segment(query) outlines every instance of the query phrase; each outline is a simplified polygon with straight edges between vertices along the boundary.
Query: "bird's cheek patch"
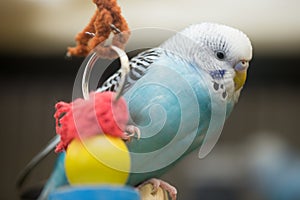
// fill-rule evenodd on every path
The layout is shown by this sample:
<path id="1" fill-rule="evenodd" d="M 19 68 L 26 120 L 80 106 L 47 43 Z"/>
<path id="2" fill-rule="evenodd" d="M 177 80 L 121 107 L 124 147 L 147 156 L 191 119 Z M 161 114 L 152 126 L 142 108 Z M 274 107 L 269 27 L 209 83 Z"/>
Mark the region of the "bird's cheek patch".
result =
<path id="1" fill-rule="evenodd" d="M 210 74 L 213 79 L 222 79 L 224 76 L 226 72 L 226 70 L 214 70 L 210 71 Z"/>

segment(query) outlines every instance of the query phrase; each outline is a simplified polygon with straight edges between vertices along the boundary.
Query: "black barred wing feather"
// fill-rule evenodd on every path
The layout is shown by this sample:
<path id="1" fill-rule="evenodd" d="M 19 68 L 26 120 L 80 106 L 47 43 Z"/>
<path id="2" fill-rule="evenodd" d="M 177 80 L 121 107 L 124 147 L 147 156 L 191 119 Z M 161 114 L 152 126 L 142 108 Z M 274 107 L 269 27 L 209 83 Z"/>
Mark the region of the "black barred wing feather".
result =
<path id="1" fill-rule="evenodd" d="M 119 70 L 111 76 L 105 81 L 101 87 L 97 89 L 97 92 L 112 91 L 114 91 L 114 93 L 119 85 L 119 83 L 121 76 L 121 70 Z"/>
<path id="2" fill-rule="evenodd" d="M 135 57 L 133 57 L 130 61 L 130 71 L 127 76 L 126 79 L 124 88 L 124 92 L 128 90 L 131 86 L 145 74 L 147 70 L 151 65 L 154 62 L 159 58 L 162 52 L 162 50 L 158 48 L 154 48 L 156 49 L 150 49 L 139 54 Z M 121 76 L 121 70 L 119 70 L 106 80 L 103 84 L 96 92 L 113 91 L 115 92 L 119 85 L 120 80 Z"/>

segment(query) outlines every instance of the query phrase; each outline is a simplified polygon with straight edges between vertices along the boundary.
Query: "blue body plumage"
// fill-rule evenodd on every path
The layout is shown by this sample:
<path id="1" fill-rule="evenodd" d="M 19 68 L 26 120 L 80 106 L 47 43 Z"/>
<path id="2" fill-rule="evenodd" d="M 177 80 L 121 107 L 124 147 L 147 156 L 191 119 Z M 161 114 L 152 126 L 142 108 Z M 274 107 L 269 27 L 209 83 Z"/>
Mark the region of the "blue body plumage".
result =
<path id="1" fill-rule="evenodd" d="M 129 107 L 132 122 L 140 128 L 142 135 L 142 139 L 129 142 L 128 147 L 131 153 L 132 164 L 132 168 L 128 184 L 135 185 L 152 177 L 158 177 L 182 157 L 201 145 L 209 125 L 211 116 L 211 101 L 217 101 L 215 98 L 221 99 L 210 92 L 213 83 L 206 80 L 211 79 L 206 72 L 196 66 L 192 65 L 185 60 L 170 53 L 164 53 L 148 70 L 146 74 L 131 87 L 124 95 Z M 233 102 L 228 102 L 228 115 L 232 109 Z"/>
<path id="2" fill-rule="evenodd" d="M 214 145 L 219 135 L 211 136 L 221 131 L 225 120 L 233 109 L 245 80 L 248 64 L 252 56 L 252 48 L 249 39 L 240 31 L 223 25 L 204 23 L 202 24 L 194 25 L 177 34 L 165 42 L 158 48 L 147 51 L 130 60 L 131 70 L 127 78 L 123 95 L 127 102 L 130 115 L 130 123 L 138 127 L 141 132 L 141 140 L 133 139 L 127 143 L 131 158 L 131 170 L 127 184 L 136 185 L 150 178 L 160 176 L 184 156 L 199 147 L 203 142 L 211 144 L 199 153 L 205 156 Z M 40 199 L 44 198 L 48 192 L 59 186 L 67 184 L 66 179 L 54 178 L 60 174 L 64 177 L 63 166 L 63 156 L 60 156 L 60 160 L 44 190 Z M 108 79 L 98 91 L 115 90 L 117 82 Z M 119 71 L 111 79 L 118 81 Z M 240 66 L 243 62 L 243 68 L 235 66 Z"/>

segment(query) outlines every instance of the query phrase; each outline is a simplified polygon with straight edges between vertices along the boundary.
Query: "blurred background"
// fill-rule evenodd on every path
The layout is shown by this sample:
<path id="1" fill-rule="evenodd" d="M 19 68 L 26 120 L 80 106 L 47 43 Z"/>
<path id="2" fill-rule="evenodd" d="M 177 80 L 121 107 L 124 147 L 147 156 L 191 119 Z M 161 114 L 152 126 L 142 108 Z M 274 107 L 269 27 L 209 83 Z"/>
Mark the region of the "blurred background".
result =
<path id="1" fill-rule="evenodd" d="M 300 0 L 212 0 L 208 1 L 198 0 L 129 0 L 118 0 L 124 14 L 132 30 L 147 27 L 155 27 L 177 31 L 191 24 L 207 21 L 222 23 L 241 29 L 251 38 L 254 49 L 254 57 L 249 70 L 248 80 L 243 91 L 239 102 L 225 126 L 220 139 L 213 151 L 204 159 L 198 159 L 197 152 L 187 157 L 164 177 L 179 189 L 179 199 L 227 200 L 300 200 L 300 133 L 298 129 L 300 108 L 300 82 L 299 77 L 300 57 Z M 1 66 L 0 81 L 1 94 L 0 113 L 0 156 L 1 160 L 0 183 L 0 199 L 18 199 L 18 192 L 15 188 L 15 183 L 18 173 L 27 163 L 55 134 L 54 119 L 54 104 L 60 100 L 71 101 L 73 84 L 78 70 L 83 60 L 82 58 L 67 59 L 65 55 L 67 46 L 75 45 L 73 37 L 87 24 L 95 9 L 91 0 L 12 0 L 0 2 L 0 62 Z M 34 172 L 27 183 L 28 188 L 37 184 L 41 184 L 49 174 L 56 154 L 52 153 Z M 143 37 L 138 40 L 137 46 L 155 45 L 162 41 L 162 36 L 158 34 Z"/>

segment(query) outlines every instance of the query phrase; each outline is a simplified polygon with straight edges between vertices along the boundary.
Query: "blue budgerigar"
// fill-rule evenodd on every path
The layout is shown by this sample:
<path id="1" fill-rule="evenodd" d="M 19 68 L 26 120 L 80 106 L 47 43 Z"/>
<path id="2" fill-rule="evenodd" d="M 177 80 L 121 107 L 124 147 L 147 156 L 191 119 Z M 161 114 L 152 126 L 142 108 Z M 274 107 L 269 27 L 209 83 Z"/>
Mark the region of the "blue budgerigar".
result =
<path id="1" fill-rule="evenodd" d="M 176 190 L 166 183 L 155 178 L 160 176 L 187 154 L 205 144 L 209 143 L 209 137 L 222 129 L 225 120 L 229 115 L 238 99 L 246 79 L 247 70 L 252 56 L 252 46 L 247 36 L 239 30 L 223 25 L 212 23 L 203 23 L 192 25 L 170 38 L 158 47 L 143 52 L 131 59 L 130 64 L 131 69 L 127 77 L 123 93 L 128 105 L 130 116 L 130 124 L 138 128 L 141 134 L 141 139 L 132 138 L 127 144 L 131 157 L 131 169 L 127 184 L 135 186 L 150 179 L 152 183 L 163 186 L 170 191 L 172 197 L 176 199 Z M 121 72 L 118 71 L 104 83 L 98 92 L 113 90 L 117 88 Z M 41 196 L 46 197 L 50 191 L 59 185 L 67 184 L 66 179 L 59 184 L 50 179 Z M 52 174 L 63 174 L 56 171 L 63 168 L 56 168 Z"/>

